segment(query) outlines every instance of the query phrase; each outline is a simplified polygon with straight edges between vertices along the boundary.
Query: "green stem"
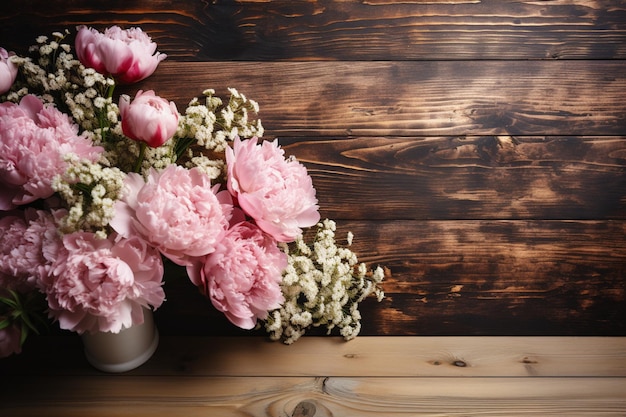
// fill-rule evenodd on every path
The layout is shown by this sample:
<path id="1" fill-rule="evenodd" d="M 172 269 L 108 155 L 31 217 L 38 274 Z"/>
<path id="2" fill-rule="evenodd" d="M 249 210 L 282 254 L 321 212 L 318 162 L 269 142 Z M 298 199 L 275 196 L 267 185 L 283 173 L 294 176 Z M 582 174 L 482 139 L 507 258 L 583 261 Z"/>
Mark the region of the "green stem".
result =
<path id="1" fill-rule="evenodd" d="M 110 127 L 108 119 L 108 104 L 105 104 L 104 110 L 100 113 L 99 117 L 100 127 L 102 134 L 102 138 L 103 142 L 107 142 L 107 138 L 109 131 L 104 129 Z M 105 95 L 107 100 L 112 98 L 115 87 L 114 83 L 107 88 Z"/>
<path id="2" fill-rule="evenodd" d="M 115 88 L 115 83 L 108 87 L 106 95 L 107 99 L 113 97 L 113 93 Z"/>
<path id="3" fill-rule="evenodd" d="M 185 138 L 178 138 L 176 143 L 174 147 L 175 161 L 178 162 L 178 161 L 183 155 L 191 145 L 196 140 L 192 138 L 188 138 L 184 137 Z"/>
<path id="4" fill-rule="evenodd" d="M 134 170 L 135 173 L 139 173 L 141 168 L 145 153 L 145 152 L 147 145 L 145 142 L 140 142 L 140 152 L 137 161 L 135 165 Z"/>

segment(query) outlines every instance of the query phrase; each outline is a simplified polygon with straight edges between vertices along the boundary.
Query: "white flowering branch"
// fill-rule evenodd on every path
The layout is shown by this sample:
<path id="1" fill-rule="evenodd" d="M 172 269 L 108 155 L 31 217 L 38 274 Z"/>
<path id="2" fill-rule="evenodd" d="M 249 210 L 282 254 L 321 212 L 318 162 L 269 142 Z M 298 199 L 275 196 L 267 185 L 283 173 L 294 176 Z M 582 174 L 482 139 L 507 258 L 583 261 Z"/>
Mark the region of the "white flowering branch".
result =
<path id="1" fill-rule="evenodd" d="M 282 285 L 285 302 L 281 308 L 270 312 L 264 326 L 273 340 L 281 340 L 287 344 L 295 343 L 310 327 L 326 327 L 329 334 L 336 328 L 344 339 L 349 340 L 357 336 L 361 330 L 359 303 L 371 294 L 381 301 L 385 295 L 380 285 L 386 273 L 380 266 L 370 271 L 364 263 L 359 263 L 356 254 L 346 247 L 340 247 L 335 240 L 336 223 L 328 219 L 318 224 L 318 228 L 311 244 L 307 244 L 301 235 L 292 245 L 283 245 L 283 250 L 288 254 L 289 264 L 284 274 Z M 349 232 L 347 242 L 349 247 L 353 236 Z"/>
<path id="2" fill-rule="evenodd" d="M 192 99 L 179 121 L 179 127 L 175 137 L 176 144 L 174 150 L 177 159 L 186 157 L 186 168 L 197 167 L 203 170 L 212 179 L 216 179 L 224 174 L 224 151 L 228 145 L 228 141 L 232 141 L 236 137 L 245 138 L 262 137 L 264 130 L 260 119 L 250 120 L 250 113 L 258 114 L 259 108 L 258 103 L 248 98 L 233 88 L 229 88 L 230 98 L 225 106 L 221 98 L 215 96 L 215 90 L 209 89 L 202 92 L 205 97 L 204 103 L 197 98 Z"/>

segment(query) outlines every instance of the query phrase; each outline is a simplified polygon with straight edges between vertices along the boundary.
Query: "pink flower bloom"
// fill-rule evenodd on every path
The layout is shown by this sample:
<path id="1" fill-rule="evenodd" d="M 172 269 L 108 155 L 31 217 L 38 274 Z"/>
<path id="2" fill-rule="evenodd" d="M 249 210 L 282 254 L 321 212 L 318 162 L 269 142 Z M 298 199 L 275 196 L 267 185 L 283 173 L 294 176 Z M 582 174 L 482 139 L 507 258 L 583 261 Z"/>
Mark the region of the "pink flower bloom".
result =
<path id="1" fill-rule="evenodd" d="M 42 288 L 42 281 L 50 272 L 53 264 L 56 260 L 62 243 L 52 213 L 30 209 L 26 209 L 25 216 L 21 213 L 17 215 L 11 213 L 0 218 L 0 234 L 2 238 L 0 242 L 0 288 L 17 290 L 23 292 L 29 291 L 35 288 Z"/>
<path id="2" fill-rule="evenodd" d="M 0 47 L 0 94 L 6 93 L 11 87 L 16 78 L 18 71 L 18 67 L 11 61 L 10 57 L 15 54 L 6 51 L 5 49 Z"/>
<path id="3" fill-rule="evenodd" d="M 133 325 L 143 323 L 143 308 L 150 306 L 157 308 L 163 303 L 165 295 L 162 286 L 163 264 L 159 253 L 139 238 L 117 239 L 113 236 L 108 239 L 98 239 L 94 234 L 86 232 L 77 232 L 63 236 L 64 250 L 56 263 L 53 273 L 44 280 L 50 316 L 58 320 L 61 328 L 82 333 L 99 331 L 116 333 Z"/>
<path id="4" fill-rule="evenodd" d="M 124 30 L 117 26 L 112 26 L 101 33 L 94 29 L 79 25 L 75 45 L 78 58 L 86 67 L 92 68 L 104 75 L 112 75 L 119 83 L 133 83 L 145 79 L 155 71 L 159 63 L 166 58 L 165 54 L 156 52 L 157 45 L 152 41 L 150 37 L 139 28 L 132 28 Z"/>
<path id="5" fill-rule="evenodd" d="M 258 146 L 256 137 L 249 140 L 242 141 L 237 137 L 234 142 L 234 148 L 226 148 L 226 158 L 228 174 L 227 188 L 237 200 L 241 208 L 254 219 L 260 228 L 279 242 L 291 242 L 302 232 L 301 228 L 315 225 L 320 219 L 315 190 L 305 167 L 293 158 L 285 160 L 283 151 L 276 140 L 272 142 L 264 141 Z"/>
<path id="6" fill-rule="evenodd" d="M 31 94 L 23 98 L 19 105 L 8 102 L 0 104 L 0 210 L 9 210 L 21 205 L 52 196 L 54 192 L 51 185 L 53 178 L 66 170 L 67 164 L 64 160 L 65 155 L 74 154 L 83 159 L 97 162 L 103 149 L 95 146 L 86 137 L 78 135 L 78 126 L 72 123 L 68 116 L 51 106 L 44 106 L 41 100 Z"/>
<path id="7" fill-rule="evenodd" d="M 176 132 L 178 125 L 179 115 L 176 106 L 174 102 L 170 102 L 156 95 L 152 90 L 144 92 L 140 90 L 136 95 L 132 103 L 127 95 L 120 96 L 119 108 L 122 121 L 122 129 L 125 135 L 134 140 L 144 142 L 153 147 L 158 147 L 170 139 Z"/>
<path id="8" fill-rule="evenodd" d="M 205 295 L 209 296 L 212 303 L 218 310 L 223 312 L 232 323 L 244 329 L 251 329 L 255 326 L 257 319 L 265 319 L 268 311 L 279 308 L 284 299 L 280 286 L 282 274 L 288 263 L 286 254 L 277 247 L 276 241 L 264 233 L 256 226 L 248 222 L 243 222 L 232 227 L 218 245 L 215 251 L 206 257 L 203 265 L 196 265 L 187 269 L 192 282 L 200 287 Z"/>
<path id="9" fill-rule="evenodd" d="M 116 213 L 110 224 L 123 237 L 139 236 L 161 251 L 161 253 L 179 265 L 189 265 L 193 257 L 200 257 L 212 252 L 228 227 L 232 211 L 232 200 L 227 191 L 218 192 L 219 185 L 211 186 L 209 177 L 199 169 L 195 168 L 189 170 L 177 165 L 170 165 L 161 172 L 152 170 L 146 182 L 137 174 L 129 174 L 126 179 L 124 194 L 116 204 Z"/>
<path id="10" fill-rule="evenodd" d="M 17 324 L 13 324 L 3 329 L 0 329 L 0 358 L 8 357 L 12 354 L 17 354 L 21 353 L 21 329 Z"/>

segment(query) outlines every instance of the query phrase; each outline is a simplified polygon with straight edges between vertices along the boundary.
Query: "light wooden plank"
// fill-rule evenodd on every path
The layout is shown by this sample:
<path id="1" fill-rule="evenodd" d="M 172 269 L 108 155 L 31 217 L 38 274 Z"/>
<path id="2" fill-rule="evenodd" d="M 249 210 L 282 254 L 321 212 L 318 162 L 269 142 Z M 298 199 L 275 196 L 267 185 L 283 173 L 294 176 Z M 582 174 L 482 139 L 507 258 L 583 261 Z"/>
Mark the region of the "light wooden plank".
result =
<path id="1" fill-rule="evenodd" d="M 14 379 L 12 388 L 7 391 L 13 396 L 3 399 L 3 412 L 13 417 L 24 416 L 148 416 L 152 417 L 177 415 L 192 416 L 210 415 L 231 416 L 295 416 L 296 407 L 306 404 L 314 417 L 333 416 L 403 416 L 408 415 L 431 416 L 525 416 L 529 415 L 554 416 L 622 416 L 626 410 L 626 380 L 621 378 L 352 378 L 300 378 L 266 377 L 261 378 L 119 377 L 99 377 L 57 380 L 48 378 L 34 380 Z"/>
<path id="2" fill-rule="evenodd" d="M 419 376 L 445 377 L 460 376 L 490 376 L 494 377 L 549 376 L 555 377 L 592 376 L 626 376 L 626 338 L 570 337 L 359 337 L 347 343 L 340 338 L 307 337 L 290 346 L 269 342 L 261 338 L 246 338 L 192 339 L 188 343 L 178 339 L 166 340 L 157 356 L 142 372 L 149 373 L 180 369 L 183 362 L 185 375 L 246 376 L 396 376 L 400 377 Z"/>
<path id="3" fill-rule="evenodd" d="M 129 374 L 136 376 L 260 377 L 269 376 L 294 377 L 311 376 L 354 377 L 626 377 L 626 338 L 604 337 L 359 337 L 347 343 L 337 337 L 306 337 L 289 346 L 259 337 L 208 338 L 204 337 L 174 337 L 162 336 L 158 350 L 151 360 Z M 0 371 L 5 375 L 64 375 L 91 376 L 99 374 L 84 361 L 80 343 L 65 343 L 64 338 L 48 340 L 41 338 L 40 343 L 18 356 L 0 361 Z"/>

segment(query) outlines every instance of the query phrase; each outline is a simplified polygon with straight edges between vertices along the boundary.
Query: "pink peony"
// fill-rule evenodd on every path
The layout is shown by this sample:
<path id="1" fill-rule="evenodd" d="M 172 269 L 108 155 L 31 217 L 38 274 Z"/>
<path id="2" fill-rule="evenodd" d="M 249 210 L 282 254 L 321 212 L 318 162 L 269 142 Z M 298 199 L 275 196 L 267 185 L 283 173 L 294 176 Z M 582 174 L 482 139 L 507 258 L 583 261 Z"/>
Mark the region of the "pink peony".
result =
<path id="1" fill-rule="evenodd" d="M 155 71 L 159 63 L 166 58 L 165 54 L 156 52 L 157 45 L 152 41 L 150 37 L 139 28 L 132 28 L 124 30 L 117 26 L 112 26 L 101 33 L 94 29 L 79 25 L 75 43 L 77 55 L 80 61 L 87 67 L 92 68 L 104 75 L 112 75 L 119 83 L 133 83 L 145 79 Z"/>
<path id="2" fill-rule="evenodd" d="M 57 260 L 53 274 L 44 279 L 45 290 L 49 307 L 49 315 L 58 320 L 61 328 L 82 333 L 99 331 L 116 333 L 133 325 L 143 323 L 143 308 L 150 306 L 157 308 L 163 303 L 165 295 L 162 286 L 163 266 L 160 253 L 138 238 L 125 239 L 113 236 L 107 239 L 99 239 L 94 234 L 86 232 L 77 232 L 63 236 L 64 250 Z"/>
<path id="3" fill-rule="evenodd" d="M 51 185 L 53 178 L 66 170 L 67 164 L 63 158 L 72 153 L 82 159 L 97 161 L 104 149 L 95 146 L 86 137 L 78 135 L 78 126 L 72 123 L 69 117 L 51 106 L 44 107 L 43 102 L 35 96 L 29 95 L 23 98 L 19 105 L 8 102 L 0 103 L 0 210 L 9 210 L 21 205 L 52 196 L 54 192 Z"/>
<path id="4" fill-rule="evenodd" d="M 132 103 L 127 95 L 122 95 L 120 98 L 119 108 L 122 121 L 122 129 L 125 135 L 134 140 L 144 142 L 152 147 L 158 147 L 167 141 L 175 134 L 178 127 L 178 122 L 179 116 L 176 106 L 174 102 L 170 102 L 156 95 L 152 90 L 144 92 L 140 90 L 136 95 Z"/>
<path id="5" fill-rule="evenodd" d="M 201 257 L 213 251 L 217 243 L 228 227 L 232 212 L 232 200 L 227 191 L 218 192 L 219 184 L 212 187 L 208 176 L 197 168 L 187 169 L 177 165 L 170 165 L 161 172 L 152 170 L 146 183 L 139 174 L 129 174 L 126 180 L 124 194 L 116 204 L 116 213 L 110 224 L 121 236 L 129 237 L 137 235 L 159 249 L 161 253 L 179 265 L 189 265 L 193 257 Z"/>
<path id="6" fill-rule="evenodd" d="M 278 145 L 278 141 L 264 141 L 257 146 L 258 138 L 242 141 L 237 137 L 234 142 L 234 148 L 226 148 L 226 158 L 228 174 L 227 188 L 237 200 L 241 208 L 254 219 L 260 228 L 279 242 L 291 242 L 302 232 L 301 228 L 315 225 L 320 220 L 315 190 L 305 167 L 293 158 L 285 160 L 283 151 Z"/>
<path id="7" fill-rule="evenodd" d="M 10 57 L 15 54 L 6 51 L 5 49 L 0 47 L 0 94 L 6 93 L 11 87 L 16 78 L 18 71 L 18 67 L 11 61 Z"/>
<path id="8" fill-rule="evenodd" d="M 17 214 L 10 213 L 0 218 L 0 234 L 2 238 L 0 242 L 0 288 L 11 289 L 21 291 L 26 291 L 42 287 L 42 279 L 50 273 L 53 264 L 57 258 L 62 243 L 52 213 L 30 209 L 26 209 L 25 216 L 21 213 Z"/>
<path id="9" fill-rule="evenodd" d="M 0 329 L 0 358 L 8 357 L 12 354 L 17 354 L 21 353 L 21 338 L 22 332 L 20 327 L 16 324 L 13 324 L 5 328 Z M 2 319 L 0 316 L 0 322 Z"/>
<path id="10" fill-rule="evenodd" d="M 200 287 L 205 295 L 209 296 L 214 306 L 220 311 L 234 324 L 244 329 L 253 329 L 258 319 L 265 319 L 268 311 L 279 308 L 284 299 L 280 286 L 282 274 L 288 263 L 286 254 L 277 247 L 276 241 L 264 233 L 256 226 L 248 222 L 243 222 L 232 227 L 218 245 L 215 251 L 206 257 L 203 264 L 188 268 L 189 275 L 192 282 Z"/>

